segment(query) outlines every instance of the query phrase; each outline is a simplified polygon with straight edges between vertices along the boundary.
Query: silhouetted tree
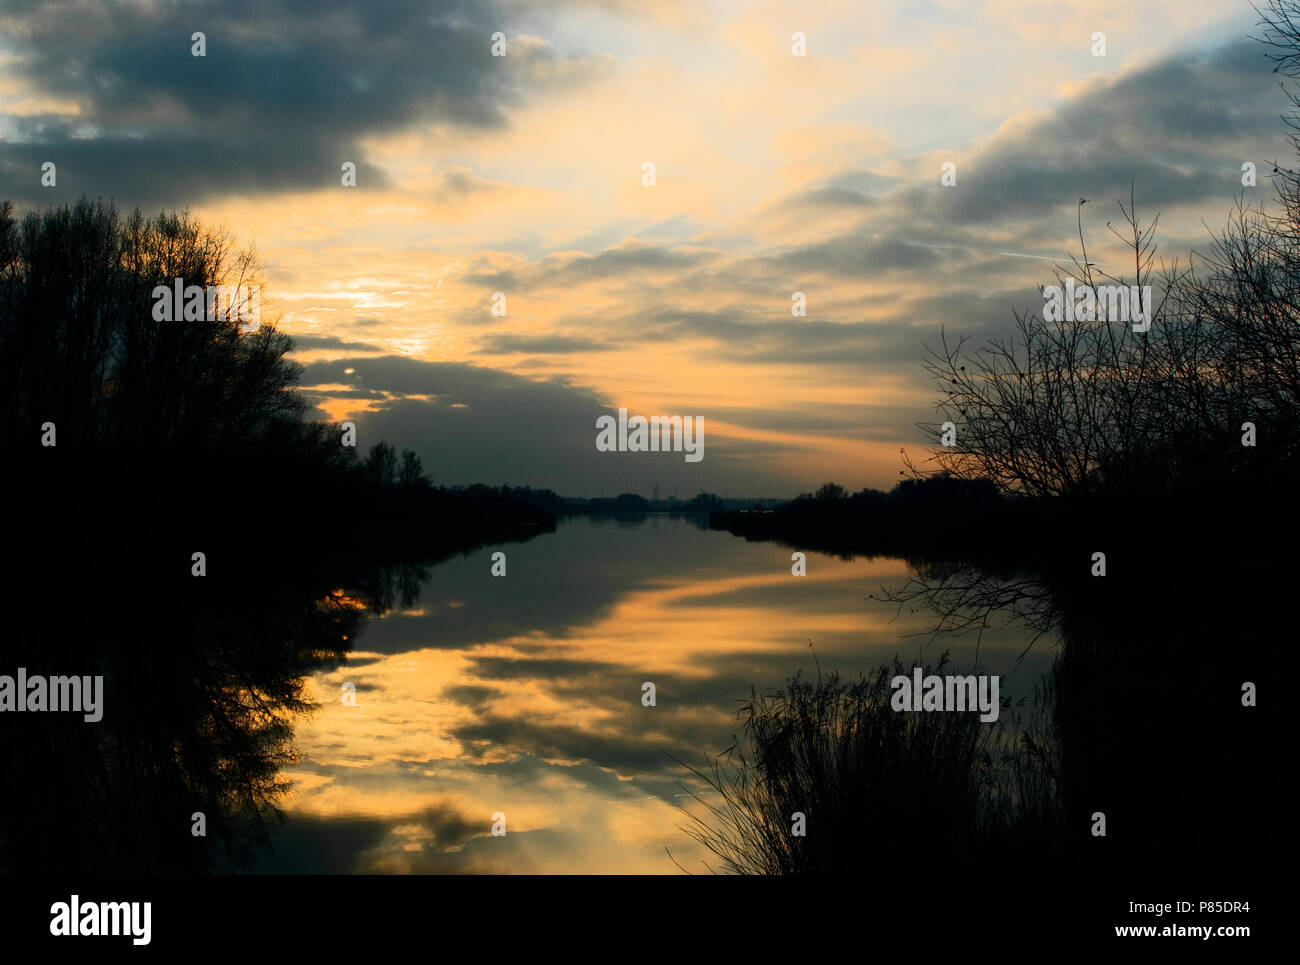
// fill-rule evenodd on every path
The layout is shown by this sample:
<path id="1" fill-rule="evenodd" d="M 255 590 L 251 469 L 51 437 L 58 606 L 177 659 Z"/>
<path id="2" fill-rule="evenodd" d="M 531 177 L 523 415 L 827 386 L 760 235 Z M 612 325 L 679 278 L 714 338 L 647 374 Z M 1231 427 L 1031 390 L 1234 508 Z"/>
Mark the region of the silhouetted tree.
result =
<path id="1" fill-rule="evenodd" d="M 395 486 L 398 481 L 398 467 L 396 450 L 385 442 L 380 442 L 371 447 L 365 463 L 365 472 L 368 479 L 374 484 L 380 486 Z"/>
<path id="2" fill-rule="evenodd" d="M 1243 198 L 1206 253 L 1196 252 L 1186 269 L 1154 267 L 1154 223 L 1141 225 L 1132 199 L 1120 208 L 1126 227 L 1122 238 L 1133 251 L 1134 284 L 1162 289 L 1149 332 L 1134 332 L 1128 323 L 1085 320 L 1046 321 L 1037 314 L 1017 314 L 1015 338 L 991 341 L 972 353 L 945 335 L 925 363 L 943 395 L 935 408 L 957 428 L 955 445 L 936 450 L 932 460 L 941 470 L 967 478 L 987 475 L 1003 491 L 1050 497 L 1122 492 L 1216 494 L 1240 485 L 1283 492 L 1300 476 L 1300 172 L 1279 165 L 1273 173 L 1276 205 L 1246 205 Z M 1300 76 L 1300 2 L 1271 0 L 1261 13 L 1262 40 L 1276 71 L 1294 80 Z M 1089 259 L 1079 215 L 1080 255 L 1068 273 L 1080 285 L 1123 282 L 1101 274 Z M 1300 156 L 1300 94 L 1287 87 L 1294 111 L 1285 118 L 1295 150 Z M 1246 422 L 1254 425 L 1259 442 L 1253 447 L 1241 444 Z"/>
<path id="3" fill-rule="evenodd" d="M 424 471 L 420 458 L 413 450 L 403 449 L 402 458 L 399 474 L 400 485 L 408 488 L 425 487 L 430 485 L 431 481 Z"/>
<path id="4" fill-rule="evenodd" d="M 138 211 L 123 220 L 111 203 L 83 199 L 76 204 L 29 213 L 18 223 L 9 202 L 0 204 L 0 410 L 7 441 L 33 443 L 43 422 L 55 422 L 60 441 L 76 441 L 80 446 L 243 445 L 261 439 L 280 422 L 298 422 L 306 406 L 292 390 L 302 369 L 284 358 L 293 343 L 266 323 L 256 333 L 240 333 L 245 317 L 156 320 L 154 290 L 183 278 L 184 286 L 260 286 L 258 263 L 252 250 L 238 249 L 227 232 L 204 225 L 185 212 L 146 219 Z"/>
<path id="5" fill-rule="evenodd" d="M 842 486 L 833 482 L 825 482 L 817 491 L 814 498 L 825 501 L 841 500 L 847 498 L 848 494 L 847 490 Z"/>

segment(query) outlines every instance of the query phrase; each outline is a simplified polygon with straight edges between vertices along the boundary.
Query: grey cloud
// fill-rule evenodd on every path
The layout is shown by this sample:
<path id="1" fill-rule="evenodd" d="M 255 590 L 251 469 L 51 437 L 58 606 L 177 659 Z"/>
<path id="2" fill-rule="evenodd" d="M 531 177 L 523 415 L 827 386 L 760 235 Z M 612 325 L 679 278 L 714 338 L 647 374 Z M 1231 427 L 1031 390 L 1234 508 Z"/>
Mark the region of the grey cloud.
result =
<path id="1" fill-rule="evenodd" d="M 307 350 L 322 349 L 342 351 L 369 351 L 383 354 L 383 349 L 363 342 L 357 342 L 326 335 L 302 334 L 295 334 L 291 336 L 296 350 Z"/>
<path id="2" fill-rule="evenodd" d="M 848 208 L 866 206 L 872 201 L 867 195 L 847 187 L 827 186 L 807 190 L 783 201 L 777 207 L 784 210 L 811 208 Z"/>
<path id="3" fill-rule="evenodd" d="M 1287 149 L 1279 116 L 1288 108 L 1256 40 L 1242 38 L 1206 53 L 1183 53 L 1090 90 L 1062 105 L 1049 117 L 1025 129 L 999 137 L 984 150 L 958 166 L 958 185 L 940 190 L 936 173 L 932 187 L 908 189 L 902 200 L 900 217 L 964 225 L 998 223 L 1073 208 L 1080 196 L 1108 203 L 1116 197 L 1128 198 L 1131 184 L 1144 209 L 1186 205 L 1220 198 L 1227 200 L 1240 189 L 1240 163 Z"/>
<path id="4" fill-rule="evenodd" d="M 709 435 L 709 410 L 703 407 L 663 414 L 705 417 L 705 458 L 688 464 L 681 452 L 635 453 L 601 453 L 595 447 L 597 417 L 616 413 L 619 402 L 556 377 L 542 382 L 494 369 L 462 363 L 427 362 L 407 357 L 386 356 L 377 358 L 351 357 L 307 364 L 300 384 L 314 401 L 335 393 L 315 387 L 338 384 L 351 386 L 346 392 L 379 392 L 394 396 L 372 411 L 354 414 L 362 449 L 382 439 L 416 450 L 439 482 L 449 485 L 482 482 L 552 488 L 567 495 L 614 495 L 621 492 L 647 493 L 653 483 L 691 495 L 703 490 L 749 496 L 789 492 L 793 483 L 779 475 L 753 468 L 755 456 L 770 456 L 785 447 L 766 442 Z M 406 397 L 431 396 L 431 401 Z"/>
<path id="5" fill-rule="evenodd" d="M 932 248 L 888 237 L 866 237 L 859 235 L 846 235 L 822 242 L 794 247 L 768 256 L 765 260 L 775 269 L 784 272 L 804 272 L 851 275 L 893 270 L 913 270 L 934 267 L 940 258 Z"/>
<path id="6" fill-rule="evenodd" d="M 483 338 L 476 352 L 483 354 L 529 353 L 556 354 L 569 354 L 612 350 L 617 347 L 617 343 L 569 336 L 553 335 L 536 336 L 523 334 L 504 333 Z"/>
<path id="7" fill-rule="evenodd" d="M 553 256 L 521 269 L 465 276 L 464 280 L 490 289 L 525 290 L 541 285 L 556 286 L 599 280 L 616 276 L 636 277 L 634 273 L 648 271 L 680 271 L 693 268 L 717 257 L 713 254 L 695 251 L 680 251 L 654 245 L 634 244 L 609 248 L 593 256 Z"/>
<path id="8" fill-rule="evenodd" d="M 17 69 L 43 93 L 76 99 L 82 109 L 76 117 L 9 118 L 19 137 L 8 144 L 0 173 L 21 201 L 60 201 L 86 193 L 152 206 L 189 203 L 226 192 L 258 194 L 338 185 L 342 161 L 358 165 L 358 188 L 385 186 L 383 173 L 366 162 L 362 139 L 421 123 L 439 122 L 476 127 L 503 126 L 507 110 L 535 93 L 600 69 L 591 58 L 561 59 L 548 47 L 518 45 L 506 58 L 491 57 L 491 34 L 507 21 L 499 3 L 405 0 L 359 6 L 346 0 L 199 1 L 183 5 L 131 5 L 50 1 L 26 10 L 9 5 L 0 26 L 13 40 Z M 58 187 L 40 188 L 39 165 L 47 159 L 60 164 Z M 192 32 L 206 33 L 207 56 L 191 56 Z"/>

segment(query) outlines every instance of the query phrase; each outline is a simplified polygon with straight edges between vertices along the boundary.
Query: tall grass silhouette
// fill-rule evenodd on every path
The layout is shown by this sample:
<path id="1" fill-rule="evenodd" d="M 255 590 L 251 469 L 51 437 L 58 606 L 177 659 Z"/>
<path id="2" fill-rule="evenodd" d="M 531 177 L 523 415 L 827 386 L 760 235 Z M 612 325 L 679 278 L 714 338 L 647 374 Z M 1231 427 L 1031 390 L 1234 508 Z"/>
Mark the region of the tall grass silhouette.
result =
<path id="1" fill-rule="evenodd" d="M 1055 674 L 1044 675 L 1025 713 L 1006 706 L 998 723 L 981 723 L 977 712 L 895 712 L 890 705 L 892 677 L 909 672 L 896 660 L 853 682 L 833 674 L 810 679 L 796 673 L 780 691 L 760 697 L 756 692 L 738 714 L 743 723 L 743 737 L 702 769 L 684 765 L 709 786 L 705 793 L 687 789 L 694 801 L 684 810 L 691 822 L 683 829 L 719 860 L 723 871 L 742 874 L 817 874 L 859 872 L 882 861 L 903 863 L 940 855 L 949 862 L 1054 848 L 1060 837 L 1059 759 L 1049 712 Z M 806 816 L 805 835 L 792 834 L 795 813 Z M 949 659 L 946 653 L 926 674 L 944 672 Z"/>

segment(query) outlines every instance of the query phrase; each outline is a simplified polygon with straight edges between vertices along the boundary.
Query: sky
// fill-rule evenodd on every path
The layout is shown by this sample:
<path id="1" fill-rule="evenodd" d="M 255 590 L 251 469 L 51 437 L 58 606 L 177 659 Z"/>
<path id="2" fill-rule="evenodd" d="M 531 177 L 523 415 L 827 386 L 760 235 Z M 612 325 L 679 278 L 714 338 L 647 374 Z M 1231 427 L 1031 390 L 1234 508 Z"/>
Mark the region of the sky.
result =
<path id="1" fill-rule="evenodd" d="M 355 421 L 361 450 L 380 440 L 418 452 L 436 483 L 534 485 L 584 497 L 628 492 L 790 497 L 832 479 L 852 489 L 896 483 L 904 450 L 919 460 L 938 442 L 925 427 L 940 393 L 921 365 L 940 332 L 980 342 L 1012 336 L 1016 311 L 1042 310 L 1041 288 L 1079 252 L 1080 217 L 1089 260 L 1116 277 L 1132 277 L 1131 258 L 1110 231 L 1131 191 L 1142 218 L 1159 217 L 1159 252 L 1172 262 L 1204 249 L 1235 203 L 1271 200 L 1270 171 L 1292 153 L 1281 118 L 1289 106 L 1259 42 L 1256 11 L 1237 0 L 823 3 L 548 0 L 544 2 L 100 2 L 0 0 L 0 194 L 23 209 L 99 196 L 147 213 L 186 207 L 256 248 L 264 264 L 263 315 L 295 338 L 303 391 L 318 418 Z M 704 455 L 597 451 L 597 418 L 623 408 L 631 414 L 704 418 Z M 1258 185 L 1242 187 L 1242 163 L 1258 165 Z M 56 184 L 42 185 L 43 163 L 56 164 Z M 792 314 L 794 292 L 804 293 L 806 315 Z M 355 164 L 355 186 L 344 185 L 344 164 Z"/>

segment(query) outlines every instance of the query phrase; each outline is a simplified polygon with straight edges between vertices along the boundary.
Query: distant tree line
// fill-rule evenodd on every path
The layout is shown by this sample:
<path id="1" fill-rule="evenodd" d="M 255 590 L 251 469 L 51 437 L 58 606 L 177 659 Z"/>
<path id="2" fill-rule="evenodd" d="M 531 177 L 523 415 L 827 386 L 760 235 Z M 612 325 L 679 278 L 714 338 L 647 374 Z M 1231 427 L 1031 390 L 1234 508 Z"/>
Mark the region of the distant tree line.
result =
<path id="1" fill-rule="evenodd" d="M 777 539 L 789 545 L 852 556 L 867 553 L 889 553 L 909 557 L 926 555 L 988 559 L 1028 538 L 1043 519 L 1043 509 L 1026 499 L 1002 494 L 994 482 L 986 478 L 964 479 L 941 471 L 928 476 L 904 479 L 888 492 L 868 487 L 854 493 L 834 482 L 824 483 L 815 493 L 806 493 L 776 508 L 760 512 L 720 510 L 710 514 L 710 526 L 755 540 Z"/>

